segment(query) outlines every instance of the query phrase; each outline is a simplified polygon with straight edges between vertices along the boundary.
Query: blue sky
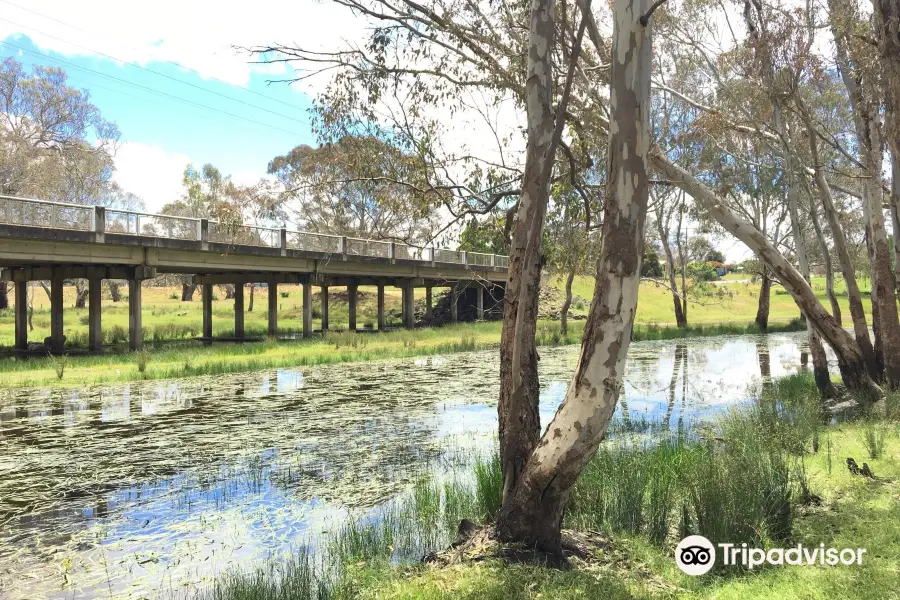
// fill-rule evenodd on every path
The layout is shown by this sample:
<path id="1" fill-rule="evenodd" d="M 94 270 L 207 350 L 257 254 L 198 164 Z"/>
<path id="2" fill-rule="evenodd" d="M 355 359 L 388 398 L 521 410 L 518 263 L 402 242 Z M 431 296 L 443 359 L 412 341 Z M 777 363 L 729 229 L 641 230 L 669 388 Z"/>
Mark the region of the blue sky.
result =
<path id="1" fill-rule="evenodd" d="M 245 3 L 233 6 L 210 0 L 160 0 L 138 9 L 110 0 L 70 2 L 63 0 L 0 0 L 0 51 L 4 57 L 12 56 L 25 65 L 40 64 L 61 67 L 68 73 L 71 86 L 87 90 L 105 118 L 118 123 L 122 143 L 116 158 L 116 179 L 126 189 L 144 198 L 149 209 L 156 209 L 179 194 L 181 173 L 189 161 L 198 166 L 209 162 L 242 183 L 252 183 L 265 174 L 268 161 L 301 143 L 314 144 L 309 115 L 314 87 L 302 91 L 285 83 L 267 84 L 267 80 L 288 77 L 289 71 L 281 66 L 254 66 L 248 53 L 235 50 L 232 45 L 248 46 L 302 38 L 305 44 L 334 42 L 323 25 L 335 21 L 334 7 L 308 2 L 287 2 L 280 10 L 264 13 Z"/>

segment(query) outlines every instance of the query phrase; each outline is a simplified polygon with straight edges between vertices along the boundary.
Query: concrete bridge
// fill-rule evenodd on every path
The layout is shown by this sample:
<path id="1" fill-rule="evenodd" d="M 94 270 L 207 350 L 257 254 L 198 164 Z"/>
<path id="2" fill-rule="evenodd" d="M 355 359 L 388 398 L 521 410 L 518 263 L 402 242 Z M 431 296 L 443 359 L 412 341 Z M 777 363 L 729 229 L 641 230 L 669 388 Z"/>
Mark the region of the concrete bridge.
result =
<path id="1" fill-rule="evenodd" d="M 235 337 L 244 338 L 244 283 L 266 283 L 269 287 L 268 334 L 277 335 L 277 285 L 300 284 L 303 288 L 303 337 L 312 335 L 312 288 L 317 285 L 322 291 L 322 329 L 328 329 L 328 287 L 345 285 L 349 293 L 349 329 L 355 330 L 357 289 L 361 285 L 378 286 L 378 329 L 384 329 L 384 286 L 401 288 L 404 327 L 414 328 L 413 289 L 420 286 L 426 289 L 426 320 L 431 314 L 432 287 L 449 287 L 454 297 L 452 315 L 455 322 L 456 295 L 467 287 L 476 289 L 478 316 L 484 315 L 484 291 L 489 289 L 491 298 L 501 297 L 508 266 L 508 257 L 435 248 L 421 248 L 397 243 L 245 225 L 230 225 L 210 220 L 160 215 L 93 206 L 57 203 L 32 199 L 0 196 L 0 278 L 15 284 L 15 348 L 27 349 L 27 281 L 50 280 L 51 320 L 50 351 L 60 352 L 64 343 L 63 280 L 79 278 L 89 281 L 89 350 L 102 352 L 101 282 L 105 279 L 128 280 L 130 349 L 141 349 L 141 281 L 166 273 L 189 274 L 202 289 L 203 341 L 212 342 L 212 285 L 235 284 Z"/>

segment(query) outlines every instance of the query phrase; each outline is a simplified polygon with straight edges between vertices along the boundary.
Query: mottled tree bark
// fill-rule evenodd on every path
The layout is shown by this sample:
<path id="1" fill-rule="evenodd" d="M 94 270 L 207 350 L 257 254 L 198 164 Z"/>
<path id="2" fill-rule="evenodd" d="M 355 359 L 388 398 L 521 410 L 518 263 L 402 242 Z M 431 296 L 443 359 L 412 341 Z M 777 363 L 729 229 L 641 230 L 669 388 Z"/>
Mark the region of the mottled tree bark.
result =
<path id="1" fill-rule="evenodd" d="M 834 281 L 833 264 L 831 259 L 830 250 L 822 228 L 819 222 L 819 218 L 810 186 L 807 183 L 806 187 L 809 203 L 809 212 L 816 236 L 817 242 L 823 258 L 823 268 L 825 272 L 826 284 L 826 295 L 828 296 L 832 314 L 838 324 L 842 324 L 842 316 L 841 309 L 834 288 Z"/>
<path id="2" fill-rule="evenodd" d="M 508 498 L 519 481 L 521 473 L 540 436 L 538 360 L 535 338 L 540 280 L 542 264 L 540 237 L 549 199 L 549 181 L 542 176 L 550 156 L 555 119 L 552 108 L 553 69 L 551 52 L 555 37 L 554 0 L 533 0 L 531 4 L 530 41 L 525 92 L 528 130 L 524 176 L 511 240 L 509 266 L 506 286 L 500 352 L 500 394 L 498 404 L 500 455 L 504 499 Z"/>
<path id="3" fill-rule="evenodd" d="M 181 302 L 193 302 L 193 296 L 196 290 L 196 286 L 191 283 L 182 283 Z"/>
<path id="4" fill-rule="evenodd" d="M 559 552 L 563 514 L 575 481 L 598 447 L 614 411 L 620 389 L 636 310 L 648 193 L 647 153 L 649 142 L 649 121 L 651 54 L 649 29 L 639 22 L 650 6 L 649 0 L 613 0 L 614 18 L 610 88 L 610 114 L 607 193 L 601 236 L 602 242 L 591 309 L 585 327 L 580 359 L 564 400 L 530 458 L 518 484 L 504 499 L 496 526 L 500 539 L 522 542 L 550 552 Z"/>
<path id="5" fill-rule="evenodd" d="M 116 303 L 121 300 L 121 285 L 119 281 L 115 280 L 107 280 L 107 286 L 109 290 L 112 302 Z"/>
<path id="6" fill-rule="evenodd" d="M 89 292 L 87 279 L 75 279 L 76 295 L 75 308 L 85 309 Z"/>

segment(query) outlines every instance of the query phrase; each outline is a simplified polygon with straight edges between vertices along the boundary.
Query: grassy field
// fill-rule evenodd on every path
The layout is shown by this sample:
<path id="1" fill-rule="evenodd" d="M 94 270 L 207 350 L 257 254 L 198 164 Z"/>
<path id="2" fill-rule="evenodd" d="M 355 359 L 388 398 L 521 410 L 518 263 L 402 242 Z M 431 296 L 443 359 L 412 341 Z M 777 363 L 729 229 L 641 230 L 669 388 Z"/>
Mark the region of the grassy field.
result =
<path id="1" fill-rule="evenodd" d="M 564 525 L 599 541 L 584 558 L 574 559 L 568 571 L 527 564 L 512 564 L 491 558 L 487 546 L 481 559 L 448 566 L 418 562 L 424 551 L 446 548 L 462 515 L 488 524 L 498 511 L 500 479 L 496 458 L 480 458 L 467 481 L 420 482 L 403 502 L 384 512 L 381 520 L 351 523 L 333 532 L 325 564 L 303 553 L 288 561 L 273 560 L 253 572 L 235 571 L 195 590 L 197 600 L 349 598 L 394 599 L 515 599 L 662 598 L 877 599 L 896 598 L 900 585 L 900 479 L 900 397 L 891 395 L 870 413 L 827 426 L 810 374 L 780 379 L 755 405 L 728 413 L 707 430 L 653 444 L 617 444 L 614 438 L 604 443 L 577 483 Z M 768 565 L 755 568 L 717 566 L 711 573 L 698 577 L 684 575 L 673 560 L 675 545 L 686 533 L 765 549 L 797 547 L 866 548 L 861 565 Z M 851 474 L 844 463 L 847 457 L 869 464 L 875 479 Z"/>

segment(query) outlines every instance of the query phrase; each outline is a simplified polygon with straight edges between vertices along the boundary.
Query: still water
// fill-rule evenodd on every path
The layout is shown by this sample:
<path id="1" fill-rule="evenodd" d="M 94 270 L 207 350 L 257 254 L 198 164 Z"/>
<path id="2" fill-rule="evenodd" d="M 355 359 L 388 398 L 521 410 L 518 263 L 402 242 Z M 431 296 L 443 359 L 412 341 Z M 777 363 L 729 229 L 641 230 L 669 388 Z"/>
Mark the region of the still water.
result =
<path id="1" fill-rule="evenodd" d="M 233 565 L 248 566 L 270 555 L 312 544 L 321 533 L 400 495 L 427 472 L 462 464 L 477 451 L 489 451 L 495 443 L 499 364 L 496 351 L 414 359 L 224 375 L 185 380 L 101 386 L 89 389 L 0 391 L 0 598 L 147 597 L 176 592 Z M 805 333 L 632 343 L 623 397 L 615 419 L 675 425 L 709 418 L 729 405 L 748 401 L 762 374 L 777 376 L 798 370 Z M 577 359 L 577 346 L 541 350 L 541 421 L 546 425 L 563 396 Z"/>

